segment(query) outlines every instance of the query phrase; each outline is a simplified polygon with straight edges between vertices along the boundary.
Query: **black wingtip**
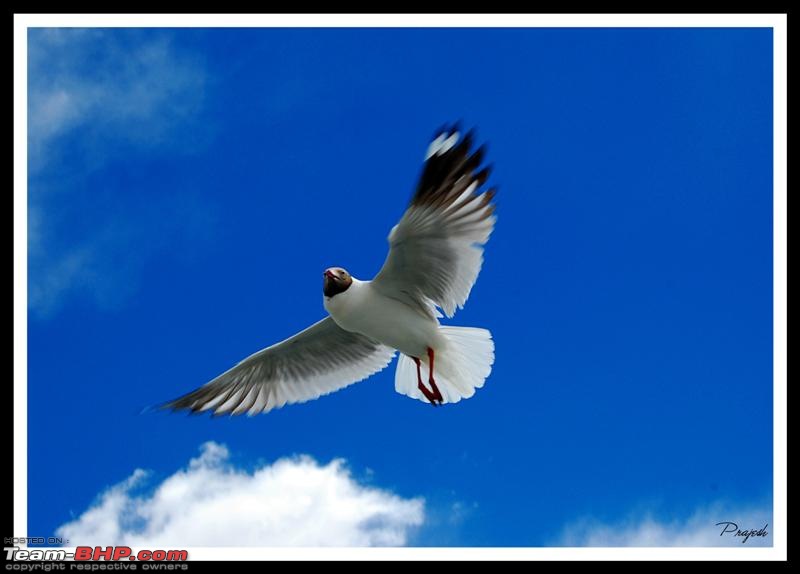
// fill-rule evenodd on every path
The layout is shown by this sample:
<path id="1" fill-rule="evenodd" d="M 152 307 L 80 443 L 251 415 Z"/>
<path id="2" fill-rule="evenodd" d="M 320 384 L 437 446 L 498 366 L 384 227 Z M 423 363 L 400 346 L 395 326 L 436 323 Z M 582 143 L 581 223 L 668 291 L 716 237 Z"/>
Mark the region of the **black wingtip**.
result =
<path id="1" fill-rule="evenodd" d="M 163 412 L 170 414 L 182 413 L 185 414 L 198 414 L 194 410 L 177 404 L 175 400 L 154 405 L 149 405 L 145 407 L 140 411 L 139 415 L 146 415 Z"/>
<path id="2" fill-rule="evenodd" d="M 462 131 L 462 122 L 459 120 L 438 130 L 429 147 L 417 187 L 411 200 L 411 204 L 434 203 L 436 197 L 448 192 L 460 178 L 465 176 L 478 181 L 481 186 L 488 180 L 491 169 L 482 165 L 487 152 L 487 145 L 483 144 L 473 149 L 477 140 L 476 129 L 472 127 L 466 131 Z"/>
<path id="3" fill-rule="evenodd" d="M 493 167 L 490 163 L 482 169 L 477 173 L 476 173 L 474 177 L 477 182 L 479 187 L 483 185 L 488 179 L 491 174 Z"/>
<path id="4" fill-rule="evenodd" d="M 471 170 L 476 170 L 480 167 L 483 162 L 484 158 L 486 154 L 486 148 L 485 144 L 483 144 L 477 148 L 467 160 L 467 164 L 466 167 Z M 469 152 L 469 147 L 465 147 L 464 154 L 465 155 Z M 465 141 L 465 144 L 471 146 L 472 142 L 470 138 L 469 142 Z"/>
<path id="5" fill-rule="evenodd" d="M 460 141 L 458 145 L 459 150 L 465 155 L 467 155 L 472 147 L 474 143 L 476 135 L 474 129 L 470 129 L 462 136 Z"/>

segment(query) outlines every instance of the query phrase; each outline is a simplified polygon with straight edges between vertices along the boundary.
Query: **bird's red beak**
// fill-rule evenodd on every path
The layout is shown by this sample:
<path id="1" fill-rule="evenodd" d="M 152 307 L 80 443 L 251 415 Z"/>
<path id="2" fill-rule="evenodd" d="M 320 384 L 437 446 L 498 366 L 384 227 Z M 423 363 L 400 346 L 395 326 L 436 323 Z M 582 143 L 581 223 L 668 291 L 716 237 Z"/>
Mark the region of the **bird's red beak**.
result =
<path id="1" fill-rule="evenodd" d="M 334 273 L 330 270 L 329 269 L 324 272 L 324 276 L 333 279 L 335 279 L 335 277 Z"/>

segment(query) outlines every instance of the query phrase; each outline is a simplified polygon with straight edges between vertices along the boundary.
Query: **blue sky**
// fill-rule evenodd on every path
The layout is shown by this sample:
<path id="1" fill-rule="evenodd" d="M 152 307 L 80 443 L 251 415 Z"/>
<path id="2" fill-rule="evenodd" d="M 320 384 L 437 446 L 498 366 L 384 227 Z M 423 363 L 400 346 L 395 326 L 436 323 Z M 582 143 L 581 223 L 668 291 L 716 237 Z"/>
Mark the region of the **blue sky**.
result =
<path id="1" fill-rule="evenodd" d="M 753 529 L 772 519 L 772 39 L 770 29 L 326 29 L 110 30 L 32 30 L 29 34 L 29 508 L 29 535 L 86 532 L 87 508 L 102 516 L 112 493 L 141 520 L 143 504 L 153 513 L 164 485 L 198 476 L 239 476 L 257 499 L 297 484 L 294 471 L 342 485 L 353 508 L 379 497 L 381 512 L 363 517 L 343 544 L 529 546 L 637 541 L 719 543 L 716 522 L 731 520 Z M 495 335 L 496 363 L 487 384 L 472 399 L 438 410 L 393 392 L 394 367 L 333 395 L 252 418 L 209 418 L 140 411 L 200 386 L 242 358 L 322 318 L 321 270 L 339 264 L 364 279 L 377 272 L 387 252 L 386 236 L 405 208 L 434 129 L 458 118 L 487 142 L 499 191 L 496 227 L 469 302 L 448 324 L 486 327 Z M 142 526 L 116 510 L 105 518 L 143 541 Z M 318 507 L 322 520 L 336 514 L 333 503 Z"/>

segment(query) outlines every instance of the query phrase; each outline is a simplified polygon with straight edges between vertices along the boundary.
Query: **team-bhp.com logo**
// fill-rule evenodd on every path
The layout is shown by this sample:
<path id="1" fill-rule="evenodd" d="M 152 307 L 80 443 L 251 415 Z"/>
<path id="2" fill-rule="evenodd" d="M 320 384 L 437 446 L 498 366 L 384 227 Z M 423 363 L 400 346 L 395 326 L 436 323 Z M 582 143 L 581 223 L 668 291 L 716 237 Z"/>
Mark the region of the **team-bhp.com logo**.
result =
<path id="1" fill-rule="evenodd" d="M 187 561 L 188 554 L 186 550 L 139 550 L 134 554 L 130 546 L 113 546 L 101 547 L 77 546 L 74 552 L 58 549 L 25 549 L 15 546 L 4 548 L 7 560 L 60 561 L 60 560 L 95 561 L 103 560 L 108 561 L 124 560 L 153 561 Z"/>

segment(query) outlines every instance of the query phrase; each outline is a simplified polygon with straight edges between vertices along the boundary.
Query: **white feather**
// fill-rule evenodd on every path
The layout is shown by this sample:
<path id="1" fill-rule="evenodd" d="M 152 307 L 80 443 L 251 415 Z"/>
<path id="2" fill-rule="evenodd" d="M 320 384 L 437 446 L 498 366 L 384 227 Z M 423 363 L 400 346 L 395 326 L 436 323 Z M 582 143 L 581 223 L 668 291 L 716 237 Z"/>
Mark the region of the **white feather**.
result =
<path id="1" fill-rule="evenodd" d="M 447 137 L 447 133 L 441 133 L 431 142 L 426 153 L 425 158 L 426 161 L 435 155 L 439 150 Z"/>
<path id="2" fill-rule="evenodd" d="M 459 132 L 455 132 L 446 139 L 444 141 L 436 152 L 437 155 L 442 155 L 451 149 L 457 142 L 460 136 Z"/>
<path id="3" fill-rule="evenodd" d="M 473 396 L 477 388 L 481 388 L 489 375 L 494 361 L 494 345 L 489 330 L 466 327 L 441 327 L 440 330 L 447 343 L 437 351 L 434 358 L 434 380 L 443 398 L 443 403 L 454 403 Z M 416 366 L 413 360 L 401 354 L 398 361 L 395 376 L 395 389 L 399 393 L 428 403 L 428 400 L 419 389 Z M 428 388 L 429 364 L 426 356 L 421 361 L 421 379 Z"/>

